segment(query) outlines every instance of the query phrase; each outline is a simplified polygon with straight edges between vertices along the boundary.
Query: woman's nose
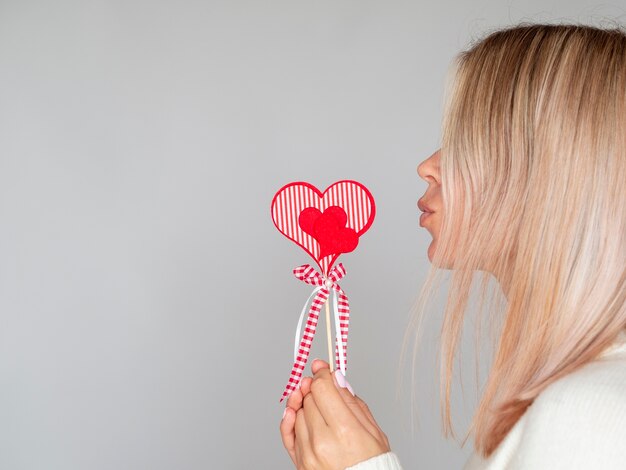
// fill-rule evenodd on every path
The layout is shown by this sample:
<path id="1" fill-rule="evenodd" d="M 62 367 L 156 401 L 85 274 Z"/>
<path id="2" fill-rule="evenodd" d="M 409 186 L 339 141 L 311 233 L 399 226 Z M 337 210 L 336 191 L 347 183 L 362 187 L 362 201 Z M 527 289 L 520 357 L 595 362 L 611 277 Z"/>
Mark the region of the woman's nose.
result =
<path id="1" fill-rule="evenodd" d="M 428 176 L 432 176 L 433 170 L 433 166 L 431 163 L 432 156 L 430 157 L 429 157 L 418 165 L 417 166 L 417 173 L 420 177 L 421 178 L 425 180 Z"/>
<path id="2" fill-rule="evenodd" d="M 426 181 L 428 181 L 428 177 L 437 180 L 438 172 L 438 162 L 433 161 L 438 157 L 439 149 L 430 156 L 419 164 L 416 169 L 419 176 Z"/>
<path id="3" fill-rule="evenodd" d="M 427 174 L 428 176 L 428 171 L 427 165 L 428 159 L 427 159 L 418 164 L 416 170 L 418 174 L 422 179 L 426 179 Z"/>

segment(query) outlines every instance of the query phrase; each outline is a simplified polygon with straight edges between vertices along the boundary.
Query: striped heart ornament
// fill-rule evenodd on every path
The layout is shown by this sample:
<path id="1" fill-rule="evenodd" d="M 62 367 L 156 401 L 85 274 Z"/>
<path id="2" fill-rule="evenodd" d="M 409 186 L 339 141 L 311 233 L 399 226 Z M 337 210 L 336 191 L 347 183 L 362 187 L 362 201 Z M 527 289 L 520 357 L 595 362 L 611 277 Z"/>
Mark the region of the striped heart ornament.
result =
<path id="1" fill-rule="evenodd" d="M 323 192 L 307 182 L 295 182 L 287 184 L 277 192 L 272 201 L 271 208 L 272 219 L 277 229 L 284 235 L 302 248 L 313 258 L 320 268 L 323 275 L 327 276 L 330 269 L 341 253 L 346 253 L 354 250 L 359 237 L 369 229 L 373 222 L 375 214 L 375 203 L 370 191 L 360 183 L 348 179 L 334 183 Z"/>

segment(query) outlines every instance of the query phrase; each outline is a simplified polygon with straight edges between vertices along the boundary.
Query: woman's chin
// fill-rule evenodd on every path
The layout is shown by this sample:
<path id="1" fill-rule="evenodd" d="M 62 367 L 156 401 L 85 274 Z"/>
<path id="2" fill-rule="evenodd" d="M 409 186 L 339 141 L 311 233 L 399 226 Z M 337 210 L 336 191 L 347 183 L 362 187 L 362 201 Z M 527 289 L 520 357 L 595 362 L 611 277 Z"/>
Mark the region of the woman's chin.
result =
<path id="1" fill-rule="evenodd" d="M 437 247 L 436 241 L 437 240 L 433 239 L 430 244 L 427 251 L 427 255 L 430 262 L 430 263 L 434 265 L 433 260 Z M 451 264 L 448 259 L 444 261 L 442 265 L 436 265 L 434 266 L 440 269 L 451 269 Z"/>
<path id="2" fill-rule="evenodd" d="M 435 244 L 435 240 L 433 239 L 429 245 L 428 249 L 427 250 L 427 254 L 428 258 L 432 265 L 432 262 L 436 247 Z"/>

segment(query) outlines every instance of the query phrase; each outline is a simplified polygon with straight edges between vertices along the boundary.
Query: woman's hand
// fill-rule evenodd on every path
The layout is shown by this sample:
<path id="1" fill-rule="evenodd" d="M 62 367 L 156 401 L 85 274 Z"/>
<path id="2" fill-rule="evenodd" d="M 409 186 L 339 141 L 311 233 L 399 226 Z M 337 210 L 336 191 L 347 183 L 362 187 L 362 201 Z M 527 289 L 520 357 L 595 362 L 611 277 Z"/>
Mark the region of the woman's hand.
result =
<path id="1" fill-rule="evenodd" d="M 284 417 L 279 427 L 284 445 L 297 469 L 343 469 L 377 455 L 390 451 L 388 439 L 377 424 L 365 403 L 346 388 L 340 387 L 325 361 L 315 360 L 311 368 L 315 377 L 303 377 L 299 388 L 293 391 L 288 399 Z"/>

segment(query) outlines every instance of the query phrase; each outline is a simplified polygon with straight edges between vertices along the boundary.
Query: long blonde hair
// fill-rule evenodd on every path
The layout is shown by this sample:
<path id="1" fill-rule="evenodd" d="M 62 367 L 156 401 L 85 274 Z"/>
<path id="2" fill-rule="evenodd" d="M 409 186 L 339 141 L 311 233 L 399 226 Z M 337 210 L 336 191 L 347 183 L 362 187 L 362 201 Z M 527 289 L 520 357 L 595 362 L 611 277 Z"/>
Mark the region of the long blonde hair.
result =
<path id="1" fill-rule="evenodd" d="M 454 362 L 475 273 L 482 270 L 480 309 L 484 306 L 490 274 L 507 284 L 506 302 L 497 294 L 490 297 L 489 310 L 496 329 L 493 362 L 481 398 L 465 439 L 473 431 L 475 449 L 487 458 L 538 395 L 552 382 L 584 365 L 603 351 L 626 325 L 626 181 L 626 34 L 621 26 L 604 29 L 586 25 L 522 24 L 492 32 L 456 57 L 445 103 L 440 161 L 444 217 L 432 265 L 418 299 L 418 307 L 405 336 L 402 355 L 409 339 L 417 340 L 425 305 L 443 268 L 452 270 L 441 333 L 440 393 L 444 435 L 454 434 L 449 407 Z"/>

